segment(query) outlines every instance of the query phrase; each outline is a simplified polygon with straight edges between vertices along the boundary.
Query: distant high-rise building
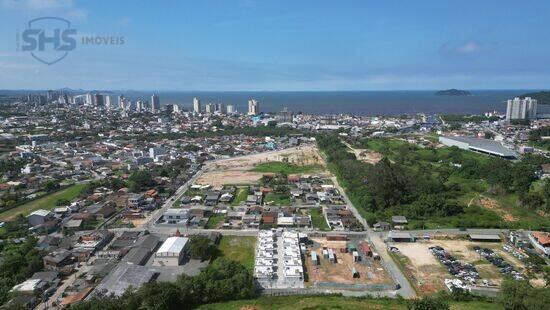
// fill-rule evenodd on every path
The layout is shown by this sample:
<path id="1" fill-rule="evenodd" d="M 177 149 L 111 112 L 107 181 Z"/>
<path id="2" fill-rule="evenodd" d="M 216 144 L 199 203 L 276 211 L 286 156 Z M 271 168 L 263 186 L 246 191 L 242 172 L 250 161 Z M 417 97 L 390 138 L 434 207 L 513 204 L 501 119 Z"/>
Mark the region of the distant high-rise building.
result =
<path id="1" fill-rule="evenodd" d="M 93 101 L 92 94 L 90 93 L 88 93 L 86 94 L 85 105 L 91 105 L 89 106 L 93 105 Z"/>
<path id="2" fill-rule="evenodd" d="M 111 101 L 111 97 L 108 95 L 104 95 L 105 107 L 106 109 L 110 110 L 112 108 Z"/>
<path id="3" fill-rule="evenodd" d="M 164 106 L 164 111 L 169 114 L 176 114 L 180 113 L 180 110 L 178 105 L 176 104 L 169 104 Z"/>
<path id="4" fill-rule="evenodd" d="M 201 104 L 200 99 L 199 99 L 195 97 L 194 99 L 193 97 L 193 112 L 196 113 L 200 113 L 201 111 Z"/>
<path id="5" fill-rule="evenodd" d="M 260 113 L 259 110 L 259 102 L 254 99 L 250 99 L 248 102 L 248 115 L 257 115 Z"/>
<path id="6" fill-rule="evenodd" d="M 227 105 L 227 114 L 231 114 L 235 113 L 235 109 L 233 105 Z"/>
<path id="7" fill-rule="evenodd" d="M 507 101 L 507 105 L 506 118 L 507 121 L 519 119 L 531 119 L 536 118 L 537 114 L 537 100 L 530 98 L 532 97 L 527 97 L 523 99 L 519 98 L 520 97 L 516 97 Z"/>
<path id="8" fill-rule="evenodd" d="M 160 111 L 160 102 L 159 98 L 157 94 L 153 94 L 151 97 L 151 112 L 156 113 L 159 111 Z"/>
<path id="9" fill-rule="evenodd" d="M 215 106 L 215 112 L 222 113 L 223 113 L 223 103 L 217 103 Z"/>
<path id="10" fill-rule="evenodd" d="M 143 101 L 139 100 L 137 100 L 135 110 L 137 111 L 135 112 L 140 112 L 144 110 L 144 105 Z"/>
<path id="11" fill-rule="evenodd" d="M 122 94 L 118 96 L 118 105 L 119 109 L 124 110 L 125 110 L 125 101 L 124 94 L 123 96 Z"/>
<path id="12" fill-rule="evenodd" d="M 205 105 L 205 112 L 208 113 L 214 113 L 215 105 L 213 103 L 209 103 Z"/>
<path id="13" fill-rule="evenodd" d="M 97 93 L 93 95 L 93 105 L 98 106 L 104 106 L 104 96 L 101 94 Z"/>
<path id="14" fill-rule="evenodd" d="M 293 120 L 293 113 L 290 111 L 285 107 L 284 107 L 282 111 L 278 113 L 278 121 L 282 123 L 291 123 Z"/>

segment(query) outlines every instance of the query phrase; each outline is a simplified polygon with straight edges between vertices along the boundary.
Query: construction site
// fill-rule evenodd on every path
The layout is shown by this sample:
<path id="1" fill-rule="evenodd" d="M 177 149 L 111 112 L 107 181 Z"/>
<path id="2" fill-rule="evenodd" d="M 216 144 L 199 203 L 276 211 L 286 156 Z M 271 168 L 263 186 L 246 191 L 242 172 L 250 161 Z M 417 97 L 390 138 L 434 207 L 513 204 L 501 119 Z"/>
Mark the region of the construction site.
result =
<path id="1" fill-rule="evenodd" d="M 371 245 L 365 241 L 358 239 L 349 239 L 345 236 L 328 236 L 326 237 L 314 237 L 310 238 L 306 250 L 304 262 L 305 267 L 306 279 L 305 285 L 309 287 L 315 287 L 352 290 L 377 289 L 386 289 L 394 287 L 394 283 L 382 264 L 379 255 L 371 249 Z"/>

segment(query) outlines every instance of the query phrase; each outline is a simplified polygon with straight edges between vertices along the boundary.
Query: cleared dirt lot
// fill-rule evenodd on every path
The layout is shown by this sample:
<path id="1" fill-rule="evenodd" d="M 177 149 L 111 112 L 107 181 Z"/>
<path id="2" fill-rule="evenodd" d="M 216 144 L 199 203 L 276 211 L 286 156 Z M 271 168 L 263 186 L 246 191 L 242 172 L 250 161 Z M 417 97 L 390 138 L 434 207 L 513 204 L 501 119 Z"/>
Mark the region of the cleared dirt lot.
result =
<path id="1" fill-rule="evenodd" d="M 496 267 L 479 255 L 473 248 L 475 246 L 490 248 L 521 272 L 525 270 L 524 264 L 512 255 L 502 249 L 502 243 L 487 243 L 473 242 L 461 240 L 434 240 L 412 243 L 395 243 L 392 245 L 399 249 L 398 258 L 404 258 L 406 274 L 419 293 L 424 294 L 430 294 L 445 289 L 444 282 L 444 278 L 453 278 L 444 267 L 432 254 L 428 248 L 432 246 L 440 246 L 463 263 L 470 263 L 474 264 L 480 273 L 480 277 L 498 285 L 502 282 L 503 278 L 497 267 Z"/>
<path id="2" fill-rule="evenodd" d="M 339 248 L 346 248 L 347 241 L 327 241 L 326 238 L 311 238 L 314 242 L 314 246 L 308 246 L 308 253 L 305 262 L 306 271 L 308 278 L 306 285 L 310 286 L 317 282 L 328 282 L 346 284 L 391 284 L 392 280 L 385 270 L 381 265 L 379 261 L 375 261 L 371 258 L 363 258 L 361 262 L 353 262 L 353 258 L 352 253 L 341 253 Z M 330 262 L 322 256 L 322 251 L 323 247 L 331 248 L 335 251 L 337 262 L 335 263 Z M 315 266 L 311 262 L 310 251 L 315 251 L 320 259 L 320 264 Z M 352 268 L 355 268 L 360 275 L 359 278 L 352 278 Z"/>
<path id="3" fill-rule="evenodd" d="M 380 153 L 367 149 L 361 149 L 352 147 L 349 143 L 345 143 L 347 147 L 348 147 L 350 152 L 354 154 L 358 160 L 372 164 L 375 164 L 379 162 L 383 157 L 384 156 Z"/>
<path id="4" fill-rule="evenodd" d="M 256 165 L 267 162 L 288 160 L 288 162 L 297 165 L 325 165 L 323 160 L 318 151 L 316 146 L 312 145 L 306 145 L 282 150 L 265 152 L 257 154 L 222 160 L 210 163 L 204 168 L 204 172 L 197 181 L 198 184 L 210 184 L 213 186 L 218 186 L 226 184 L 250 184 L 255 183 L 262 177 L 263 173 L 251 171 Z"/>

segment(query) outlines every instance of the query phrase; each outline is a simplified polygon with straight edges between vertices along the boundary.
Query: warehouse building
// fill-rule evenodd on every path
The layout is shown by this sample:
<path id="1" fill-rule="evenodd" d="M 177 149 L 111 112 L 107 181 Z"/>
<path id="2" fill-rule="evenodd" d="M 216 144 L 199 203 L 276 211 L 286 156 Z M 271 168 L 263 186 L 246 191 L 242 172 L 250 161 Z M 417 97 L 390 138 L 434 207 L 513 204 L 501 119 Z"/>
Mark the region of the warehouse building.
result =
<path id="1" fill-rule="evenodd" d="M 471 137 L 459 136 L 439 136 L 439 142 L 447 146 L 455 146 L 461 149 L 468 150 L 481 153 L 500 157 L 510 159 L 515 159 L 519 156 L 516 152 L 505 147 L 499 142 L 492 140 Z"/>
<path id="2" fill-rule="evenodd" d="M 394 231 L 390 231 L 388 234 L 388 241 L 395 242 L 414 242 L 415 240 L 414 236 L 407 232 Z"/>
<path id="3" fill-rule="evenodd" d="M 153 266 L 179 266 L 184 256 L 187 249 L 189 243 L 189 239 L 185 237 L 169 237 L 161 246 L 155 254 L 153 262 Z"/>

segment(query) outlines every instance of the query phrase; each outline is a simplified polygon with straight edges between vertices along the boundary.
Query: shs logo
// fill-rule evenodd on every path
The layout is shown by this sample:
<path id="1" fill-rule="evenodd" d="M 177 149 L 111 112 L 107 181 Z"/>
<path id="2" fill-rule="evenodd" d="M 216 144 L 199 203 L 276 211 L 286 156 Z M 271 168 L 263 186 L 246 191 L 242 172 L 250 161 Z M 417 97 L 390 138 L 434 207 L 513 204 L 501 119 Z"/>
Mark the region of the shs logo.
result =
<path id="1" fill-rule="evenodd" d="M 76 29 L 71 28 L 71 22 L 65 19 L 56 17 L 41 17 L 29 21 L 27 29 L 22 32 L 21 36 L 23 43 L 21 47 L 22 51 L 30 52 L 33 58 L 45 64 L 50 65 L 58 62 L 66 57 L 68 53 L 76 48 L 77 42 L 75 37 L 77 33 Z"/>

